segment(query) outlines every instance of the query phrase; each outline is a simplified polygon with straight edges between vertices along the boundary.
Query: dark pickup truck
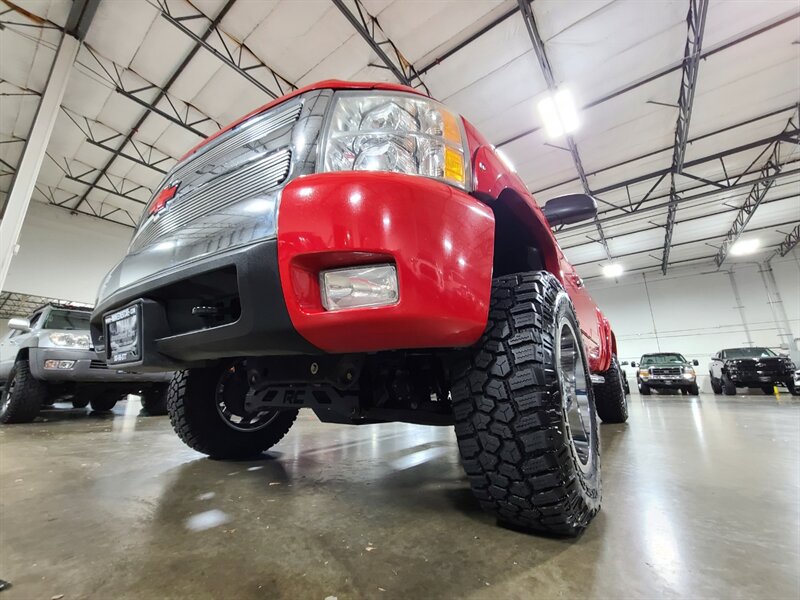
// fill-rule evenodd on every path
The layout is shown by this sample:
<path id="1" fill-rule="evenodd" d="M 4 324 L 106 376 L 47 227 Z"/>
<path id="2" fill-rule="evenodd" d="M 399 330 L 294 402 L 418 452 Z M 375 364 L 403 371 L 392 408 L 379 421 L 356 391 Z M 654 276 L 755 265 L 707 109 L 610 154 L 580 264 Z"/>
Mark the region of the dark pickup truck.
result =
<path id="1" fill-rule="evenodd" d="M 683 394 L 698 395 L 699 391 L 694 367 L 699 364 L 697 360 L 689 361 L 681 354 L 671 352 L 646 354 L 642 356 L 639 363 L 636 377 L 640 393 L 644 395 L 650 395 L 652 389 L 667 389 L 680 390 Z M 636 367 L 636 363 L 632 361 L 631 366 Z"/>
<path id="2" fill-rule="evenodd" d="M 718 352 L 713 356 L 709 366 L 712 390 L 717 394 L 736 395 L 736 389 L 745 387 L 762 389 L 766 394 L 772 394 L 775 385 L 783 386 L 793 395 L 800 393 L 796 386 L 794 378 L 795 366 L 789 357 L 778 355 L 767 347 L 727 348 Z"/>

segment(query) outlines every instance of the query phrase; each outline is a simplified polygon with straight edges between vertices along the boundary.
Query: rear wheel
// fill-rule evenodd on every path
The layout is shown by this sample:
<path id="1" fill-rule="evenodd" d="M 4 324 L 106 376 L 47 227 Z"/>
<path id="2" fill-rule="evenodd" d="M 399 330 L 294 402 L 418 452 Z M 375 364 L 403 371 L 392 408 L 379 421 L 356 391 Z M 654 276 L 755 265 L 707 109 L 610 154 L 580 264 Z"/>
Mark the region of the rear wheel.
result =
<path id="1" fill-rule="evenodd" d="M 34 378 L 30 371 L 28 360 L 17 360 L 9 373 L 8 378 L 3 387 L 0 399 L 0 423 L 23 423 L 33 421 L 38 414 L 41 407 L 46 400 L 48 391 L 47 384 Z"/>
<path id="2" fill-rule="evenodd" d="M 290 429 L 298 414 L 298 410 L 269 410 L 253 414 L 244 410 L 244 402 L 249 386 L 244 365 L 235 364 L 201 369 L 193 369 L 176 372 L 169 385 L 167 407 L 173 429 L 185 444 L 197 451 L 215 458 L 244 458 L 258 455 L 278 443 Z"/>
<path id="3" fill-rule="evenodd" d="M 615 355 L 613 356 L 611 364 L 608 370 L 602 373 L 605 380 L 602 384 L 593 385 L 597 413 L 604 423 L 624 423 L 628 417 L 628 411 L 627 400 L 622 379 L 622 373 Z"/>
<path id="4" fill-rule="evenodd" d="M 167 400 L 169 384 L 162 384 L 153 386 L 144 392 L 142 396 L 142 406 L 150 416 L 159 416 L 167 414 Z"/>
<path id="5" fill-rule="evenodd" d="M 484 509 L 502 521 L 521 528 L 564 535 L 576 535 L 586 527 L 600 508 L 601 488 L 598 429 L 594 397 L 580 330 L 570 300 L 555 277 L 546 271 L 505 276 L 494 279 L 487 330 L 477 344 L 458 359 L 453 366 L 451 390 L 459 450 L 473 492 Z"/>
<path id="6" fill-rule="evenodd" d="M 725 374 L 723 374 L 721 379 L 724 395 L 736 395 L 736 387 L 734 382 Z"/>
<path id="7" fill-rule="evenodd" d="M 80 409 L 87 407 L 89 404 L 89 399 L 84 397 L 74 397 L 72 401 L 73 408 Z"/>
<path id="8" fill-rule="evenodd" d="M 91 410 L 97 412 L 104 412 L 111 411 L 119 400 L 122 398 L 122 394 L 118 392 L 105 391 L 98 394 L 90 400 Z"/>

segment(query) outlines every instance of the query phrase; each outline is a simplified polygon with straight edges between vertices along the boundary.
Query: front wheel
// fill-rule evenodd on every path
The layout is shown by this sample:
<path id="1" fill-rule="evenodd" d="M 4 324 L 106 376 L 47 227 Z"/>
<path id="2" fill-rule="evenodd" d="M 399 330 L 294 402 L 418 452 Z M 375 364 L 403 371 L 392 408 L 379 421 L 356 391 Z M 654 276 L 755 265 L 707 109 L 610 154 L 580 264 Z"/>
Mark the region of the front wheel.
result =
<path id="1" fill-rule="evenodd" d="M 789 393 L 793 396 L 797 396 L 800 395 L 800 389 L 795 383 L 793 379 L 788 379 L 785 384 Z"/>
<path id="2" fill-rule="evenodd" d="M 594 385 L 594 391 L 597 413 L 604 423 L 624 423 L 628 417 L 628 409 L 622 374 L 616 356 L 612 356 L 612 360 L 609 369 L 602 373 L 605 380 L 604 383 Z"/>
<path id="3" fill-rule="evenodd" d="M 722 377 L 722 384 L 724 395 L 736 395 L 736 385 L 727 375 L 723 374 Z"/>
<path id="4" fill-rule="evenodd" d="M 714 394 L 721 394 L 723 390 L 721 381 L 710 374 L 710 383 L 712 390 Z"/>
<path id="5" fill-rule="evenodd" d="M 651 389 L 648 385 L 640 382 L 638 387 L 641 395 L 651 395 Z"/>
<path id="6" fill-rule="evenodd" d="M 494 280 L 487 329 L 477 344 L 453 361 L 451 391 L 459 450 L 472 490 L 482 507 L 501 521 L 526 529 L 564 535 L 577 535 L 590 523 L 601 504 L 601 480 L 597 416 L 587 360 L 572 304 L 557 279 L 548 272 L 532 272 L 500 277 Z"/>
<path id="7" fill-rule="evenodd" d="M 700 392 L 697 383 L 695 383 L 686 388 L 688 394 L 694 396 L 699 395 Z"/>
<path id="8" fill-rule="evenodd" d="M 7 381 L 3 387 L 0 403 L 0 423 L 23 423 L 33 421 L 47 398 L 48 389 L 45 383 L 34 378 L 30 371 L 28 360 L 17 360 L 9 373 Z"/>
<path id="9" fill-rule="evenodd" d="M 772 395 L 774 394 L 774 390 L 773 386 L 769 385 L 762 385 L 761 388 L 762 392 L 767 395 Z"/>
<path id="10" fill-rule="evenodd" d="M 285 435 L 297 418 L 298 410 L 270 410 L 249 414 L 244 408 L 245 397 L 249 389 L 245 367 L 240 362 L 234 365 L 177 371 L 168 386 L 167 407 L 173 429 L 188 447 L 217 459 L 253 457 L 276 445 Z"/>

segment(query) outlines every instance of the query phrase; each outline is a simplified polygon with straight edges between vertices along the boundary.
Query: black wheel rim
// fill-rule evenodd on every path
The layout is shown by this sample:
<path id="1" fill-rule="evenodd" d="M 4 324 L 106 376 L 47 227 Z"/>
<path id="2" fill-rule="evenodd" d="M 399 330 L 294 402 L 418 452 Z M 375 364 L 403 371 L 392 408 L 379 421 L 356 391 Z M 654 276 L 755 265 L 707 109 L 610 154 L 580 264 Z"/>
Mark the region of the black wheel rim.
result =
<path id="1" fill-rule="evenodd" d="M 592 437 L 593 432 L 592 413 L 590 406 L 589 391 L 591 384 L 584 363 L 580 342 L 571 324 L 566 321 L 561 323 L 556 348 L 556 363 L 562 399 L 562 406 L 569 435 L 570 444 L 582 470 L 587 472 L 591 467 L 593 450 Z"/>
<path id="2" fill-rule="evenodd" d="M 218 414 L 226 425 L 237 431 L 244 432 L 252 432 L 260 430 L 269 425 L 277 416 L 278 410 L 261 411 L 257 413 L 250 413 L 245 410 L 244 403 L 249 387 L 247 380 L 246 370 L 243 364 L 239 363 L 226 368 L 221 374 L 215 391 L 215 403 Z"/>

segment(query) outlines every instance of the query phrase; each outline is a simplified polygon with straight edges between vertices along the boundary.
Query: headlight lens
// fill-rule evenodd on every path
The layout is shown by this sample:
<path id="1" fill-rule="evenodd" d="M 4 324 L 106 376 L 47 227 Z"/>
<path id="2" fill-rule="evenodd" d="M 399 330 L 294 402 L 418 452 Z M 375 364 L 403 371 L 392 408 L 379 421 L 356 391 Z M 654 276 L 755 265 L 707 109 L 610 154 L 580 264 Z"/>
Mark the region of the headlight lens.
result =
<path id="1" fill-rule="evenodd" d="M 441 180 L 463 189 L 467 187 L 467 164 L 464 153 L 465 144 L 459 118 L 435 101 L 408 93 L 338 93 L 326 133 L 321 170 L 328 172 L 356 170 L 393 172 L 425 176 Z"/>
<path id="2" fill-rule="evenodd" d="M 650 374 L 648 369 L 640 369 L 639 372 L 640 377 L 646 378 L 644 377 L 649 377 L 649 373 Z"/>
<path id="3" fill-rule="evenodd" d="M 53 332 L 49 334 L 49 339 L 54 345 L 62 347 L 85 348 L 89 348 L 91 344 L 89 334 L 77 334 Z"/>

